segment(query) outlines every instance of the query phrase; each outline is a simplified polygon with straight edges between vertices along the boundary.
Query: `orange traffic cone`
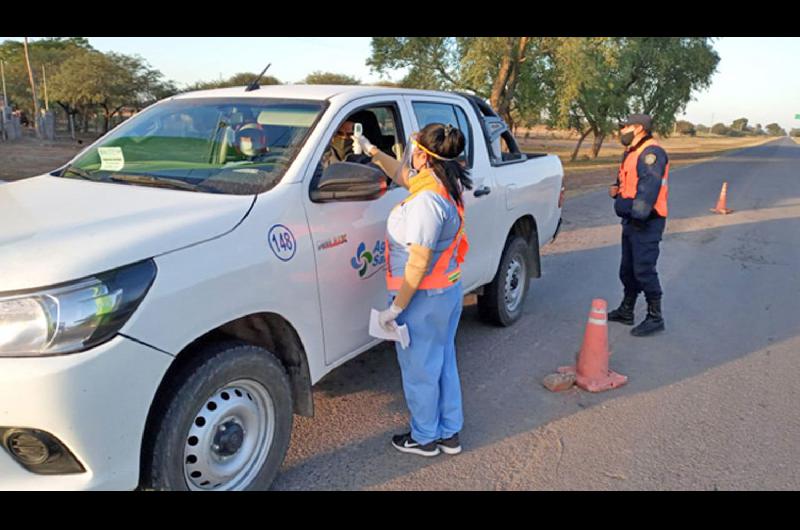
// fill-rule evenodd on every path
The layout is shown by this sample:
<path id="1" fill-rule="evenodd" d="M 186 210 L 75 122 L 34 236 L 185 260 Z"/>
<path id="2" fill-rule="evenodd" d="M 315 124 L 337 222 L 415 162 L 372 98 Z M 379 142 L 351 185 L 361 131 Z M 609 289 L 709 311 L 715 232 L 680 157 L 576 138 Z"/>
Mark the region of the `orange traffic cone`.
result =
<path id="1" fill-rule="evenodd" d="M 724 182 L 722 186 L 721 192 L 717 203 L 715 208 L 710 210 L 715 213 L 722 214 L 728 214 L 733 212 L 733 210 L 727 208 L 726 206 L 727 186 L 727 182 Z"/>
<path id="2" fill-rule="evenodd" d="M 578 357 L 576 366 L 558 367 L 558 372 L 563 374 L 576 373 L 576 383 L 580 388 L 592 392 L 604 391 L 624 385 L 627 381 L 628 377 L 612 371 L 608 369 L 608 361 L 610 354 L 608 347 L 607 302 L 602 299 L 593 299 L 582 345 Z"/>

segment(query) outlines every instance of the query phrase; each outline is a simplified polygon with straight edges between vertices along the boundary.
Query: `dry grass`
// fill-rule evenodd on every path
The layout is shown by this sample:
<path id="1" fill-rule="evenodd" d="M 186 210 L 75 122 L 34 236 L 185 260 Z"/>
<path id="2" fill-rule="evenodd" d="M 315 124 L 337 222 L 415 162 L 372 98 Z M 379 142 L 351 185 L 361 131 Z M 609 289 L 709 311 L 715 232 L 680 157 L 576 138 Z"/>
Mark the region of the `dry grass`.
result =
<path id="1" fill-rule="evenodd" d="M 50 142 L 44 142 L 32 137 L 30 131 L 22 139 L 12 142 L 0 142 L 0 180 L 14 180 L 42 174 L 58 168 L 70 159 L 88 144 L 90 140 L 84 140 L 82 145 L 72 140 L 58 140 Z"/>
<path id="2" fill-rule="evenodd" d="M 623 149 L 616 138 L 606 139 L 596 160 L 590 158 L 592 138 L 587 137 L 575 162 L 568 161 L 578 140 L 577 135 L 570 135 L 564 132 L 550 131 L 548 136 L 534 136 L 534 130 L 531 130 L 531 136 L 525 140 L 524 135 L 517 135 L 521 150 L 531 152 L 546 152 L 558 155 L 561 159 L 565 169 L 565 183 L 568 197 L 597 189 L 604 188 L 614 181 Z M 669 155 L 671 168 L 703 162 L 723 154 L 729 151 L 761 144 L 775 139 L 771 137 L 748 137 L 736 138 L 716 136 L 705 136 L 689 137 L 675 136 L 668 138 L 657 138 Z"/>

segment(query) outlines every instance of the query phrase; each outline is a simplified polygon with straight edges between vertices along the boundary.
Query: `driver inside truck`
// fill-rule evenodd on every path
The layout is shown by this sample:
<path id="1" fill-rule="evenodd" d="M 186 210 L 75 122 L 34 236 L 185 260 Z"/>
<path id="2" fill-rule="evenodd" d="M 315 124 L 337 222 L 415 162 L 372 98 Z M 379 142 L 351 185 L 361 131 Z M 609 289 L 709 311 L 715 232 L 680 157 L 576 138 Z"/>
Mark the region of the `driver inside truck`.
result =
<path id="1" fill-rule="evenodd" d="M 324 168 L 336 163 L 343 162 L 348 162 L 366 164 L 371 163 L 371 158 L 367 155 L 363 154 L 355 154 L 353 147 L 353 139 L 355 127 L 355 122 L 348 118 L 339 127 L 323 157 L 322 162 Z"/>

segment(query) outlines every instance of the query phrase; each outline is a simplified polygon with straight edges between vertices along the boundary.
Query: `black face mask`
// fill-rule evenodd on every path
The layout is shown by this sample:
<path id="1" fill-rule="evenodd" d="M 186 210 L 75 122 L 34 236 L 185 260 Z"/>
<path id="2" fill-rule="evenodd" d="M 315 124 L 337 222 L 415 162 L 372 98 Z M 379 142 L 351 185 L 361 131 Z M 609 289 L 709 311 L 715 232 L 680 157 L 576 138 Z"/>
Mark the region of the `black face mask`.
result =
<path id="1" fill-rule="evenodd" d="M 620 141 L 622 145 L 627 147 L 631 144 L 633 140 L 635 135 L 634 132 L 627 132 L 629 133 L 625 133 L 620 136 Z"/>

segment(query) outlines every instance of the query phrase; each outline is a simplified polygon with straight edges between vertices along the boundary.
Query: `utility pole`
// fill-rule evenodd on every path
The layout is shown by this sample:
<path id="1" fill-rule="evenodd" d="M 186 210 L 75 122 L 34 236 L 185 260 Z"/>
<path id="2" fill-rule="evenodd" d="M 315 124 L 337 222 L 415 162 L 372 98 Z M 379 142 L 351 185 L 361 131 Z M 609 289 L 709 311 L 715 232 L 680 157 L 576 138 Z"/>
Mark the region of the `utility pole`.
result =
<path id="1" fill-rule="evenodd" d="M 8 107 L 7 95 L 6 90 L 6 85 L 4 73 L 4 61 L 0 61 L 0 77 L 2 77 L 3 100 L 4 107 Z"/>
<path id="2" fill-rule="evenodd" d="M 9 136 L 6 130 L 6 116 L 8 112 L 8 106 L 6 92 L 6 88 L 4 72 L 4 61 L 0 60 L 0 78 L 2 79 L 3 101 L 3 106 L 2 113 L 0 116 L 0 139 L 4 140 L 8 140 Z"/>
<path id="3" fill-rule="evenodd" d="M 29 76 L 29 80 L 32 92 L 34 108 L 34 124 L 37 137 L 41 138 L 41 134 L 39 124 L 39 105 L 36 97 L 35 86 L 32 70 L 30 64 L 28 49 L 28 40 L 26 36 L 24 39 L 24 51 L 27 68 Z"/>
<path id="4" fill-rule="evenodd" d="M 44 92 L 45 110 L 49 112 L 49 100 L 47 92 L 46 74 L 44 65 L 42 65 L 43 80 Z"/>

